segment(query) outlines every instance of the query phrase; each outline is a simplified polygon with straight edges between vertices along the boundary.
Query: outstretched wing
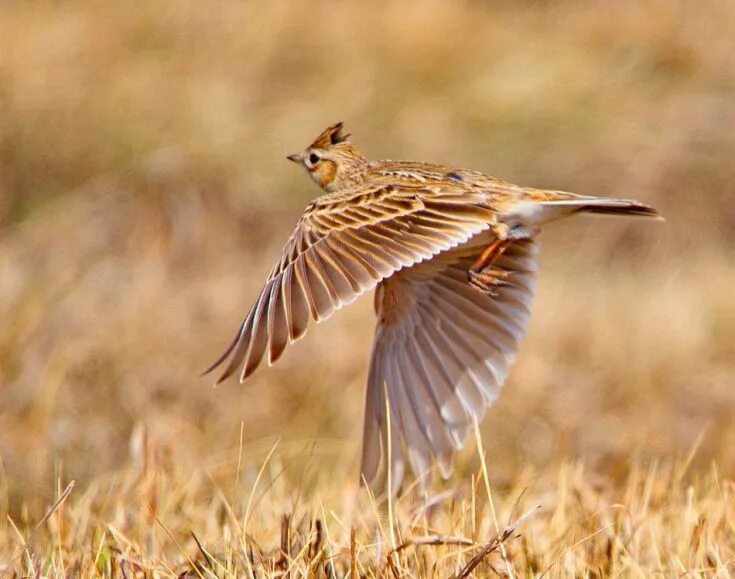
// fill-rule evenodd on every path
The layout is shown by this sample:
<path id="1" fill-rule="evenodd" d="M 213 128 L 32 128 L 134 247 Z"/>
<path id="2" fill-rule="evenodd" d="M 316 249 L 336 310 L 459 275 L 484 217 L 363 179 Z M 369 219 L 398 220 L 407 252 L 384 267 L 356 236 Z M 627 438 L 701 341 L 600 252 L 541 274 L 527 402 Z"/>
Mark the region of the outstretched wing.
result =
<path id="1" fill-rule="evenodd" d="M 431 186 L 412 187 L 388 185 L 337 196 L 324 196 L 309 205 L 291 235 L 257 299 L 244 319 L 236 336 L 223 354 L 205 373 L 227 362 L 217 382 L 225 380 L 242 365 L 241 382 L 253 372 L 267 351 L 269 365 L 278 360 L 286 345 L 300 339 L 306 331 L 310 320 L 321 321 L 394 273 L 461 244 L 496 223 L 496 216 L 482 193 Z"/>
<path id="2" fill-rule="evenodd" d="M 486 409 L 495 399 L 516 353 L 528 321 L 535 282 L 537 244 L 532 238 L 513 241 L 491 267 L 503 273 L 498 275 L 499 285 L 492 291 L 482 291 L 468 282 L 468 270 L 492 239 L 489 232 L 478 236 L 466 244 L 408 270 L 402 271 L 380 285 L 376 294 L 376 308 L 379 318 L 369 372 L 361 473 L 367 483 L 380 482 L 388 464 L 387 437 L 390 436 L 391 493 L 398 489 L 404 472 L 403 449 L 407 451 L 414 473 L 421 478 L 427 475 L 434 459 L 438 461 L 443 475 L 449 477 L 454 452 L 463 445 L 476 420 L 480 421 Z M 386 417 L 388 407 L 390 411 L 390 433 Z"/>

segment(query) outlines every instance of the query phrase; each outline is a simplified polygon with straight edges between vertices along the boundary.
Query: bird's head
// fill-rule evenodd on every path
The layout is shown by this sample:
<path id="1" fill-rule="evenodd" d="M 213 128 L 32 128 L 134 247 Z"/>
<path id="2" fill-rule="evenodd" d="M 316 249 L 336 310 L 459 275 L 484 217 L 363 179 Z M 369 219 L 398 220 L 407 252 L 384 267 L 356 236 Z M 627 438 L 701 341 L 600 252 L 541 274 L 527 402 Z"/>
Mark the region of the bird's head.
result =
<path id="1" fill-rule="evenodd" d="M 301 152 L 288 155 L 288 159 L 303 166 L 315 182 L 326 191 L 331 192 L 359 178 L 367 161 L 360 151 L 348 139 L 349 135 L 342 133 L 343 123 L 339 122 L 326 128 L 314 141 L 311 145 Z"/>

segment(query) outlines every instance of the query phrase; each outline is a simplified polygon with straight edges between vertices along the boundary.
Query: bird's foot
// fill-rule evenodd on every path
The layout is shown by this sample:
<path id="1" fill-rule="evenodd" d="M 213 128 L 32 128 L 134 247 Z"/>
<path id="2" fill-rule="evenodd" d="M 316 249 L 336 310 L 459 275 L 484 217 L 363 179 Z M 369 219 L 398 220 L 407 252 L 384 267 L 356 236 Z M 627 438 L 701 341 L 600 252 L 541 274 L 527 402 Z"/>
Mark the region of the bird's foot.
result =
<path id="1" fill-rule="evenodd" d="M 493 297 L 497 297 L 499 288 L 512 285 L 508 279 L 512 272 L 508 271 L 490 268 L 486 268 L 480 271 L 475 271 L 471 269 L 468 273 L 468 280 L 471 285 L 477 289 Z"/>

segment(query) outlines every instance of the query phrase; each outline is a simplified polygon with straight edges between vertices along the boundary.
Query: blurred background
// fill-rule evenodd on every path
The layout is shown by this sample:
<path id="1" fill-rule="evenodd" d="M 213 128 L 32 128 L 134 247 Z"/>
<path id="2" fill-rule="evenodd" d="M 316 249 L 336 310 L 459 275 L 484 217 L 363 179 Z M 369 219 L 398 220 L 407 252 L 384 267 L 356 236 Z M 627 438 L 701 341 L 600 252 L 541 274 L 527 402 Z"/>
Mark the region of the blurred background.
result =
<path id="1" fill-rule="evenodd" d="M 357 473 L 367 364 L 374 325 L 369 296 L 314 329 L 273 368 L 261 368 L 245 386 L 230 380 L 216 388 L 198 375 L 228 344 L 305 204 L 319 191 L 284 155 L 306 146 L 327 124 L 342 120 L 368 156 L 436 161 L 478 169 L 519 184 L 638 199 L 659 207 L 667 223 L 580 217 L 544 231 L 538 293 L 530 330 L 499 402 L 489 412 L 482 427 L 492 480 L 501 485 L 529 466 L 539 471 L 562 459 L 581 460 L 605 477 L 623 476 L 633 457 L 651 461 L 684 456 L 697 447 L 693 466 L 735 473 L 735 202 L 735 4 L 729 1 L 687 2 L 335 2 L 153 1 L 131 5 L 90 0 L 11 2 L 0 2 L 0 487 L 12 510 L 47 505 L 57 476 L 83 482 L 126 465 L 144 438 L 170 454 L 182 469 L 226 455 L 243 440 L 254 444 L 279 437 L 298 448 L 315 439 L 314 456 L 353 462 L 345 471 Z M 460 468 L 474 459 L 469 451 L 460 457 Z"/>

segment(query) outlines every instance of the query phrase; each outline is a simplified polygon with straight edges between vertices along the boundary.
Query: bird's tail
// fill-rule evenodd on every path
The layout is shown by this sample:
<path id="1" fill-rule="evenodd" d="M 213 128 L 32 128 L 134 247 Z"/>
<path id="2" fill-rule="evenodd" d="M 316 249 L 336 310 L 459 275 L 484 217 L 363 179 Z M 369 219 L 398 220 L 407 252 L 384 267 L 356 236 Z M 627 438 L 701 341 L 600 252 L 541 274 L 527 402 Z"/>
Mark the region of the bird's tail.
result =
<path id="1" fill-rule="evenodd" d="M 584 213 L 610 215 L 637 216 L 662 219 L 657 209 L 634 200 L 626 199 L 580 196 L 569 194 L 560 194 L 559 197 L 540 201 L 540 205 L 544 206 L 548 211 L 549 217 L 554 214 L 558 217 L 575 213 Z"/>
<path id="2" fill-rule="evenodd" d="M 596 214 L 619 215 L 630 215 L 656 218 L 660 217 L 658 210 L 648 205 L 633 200 L 610 198 L 591 198 L 586 200 L 578 200 L 572 203 L 566 202 L 570 205 L 576 206 L 575 212 L 579 212 Z M 554 203 L 565 203 L 563 201 Z"/>

